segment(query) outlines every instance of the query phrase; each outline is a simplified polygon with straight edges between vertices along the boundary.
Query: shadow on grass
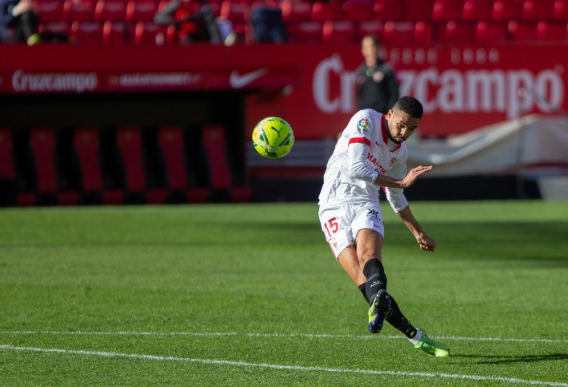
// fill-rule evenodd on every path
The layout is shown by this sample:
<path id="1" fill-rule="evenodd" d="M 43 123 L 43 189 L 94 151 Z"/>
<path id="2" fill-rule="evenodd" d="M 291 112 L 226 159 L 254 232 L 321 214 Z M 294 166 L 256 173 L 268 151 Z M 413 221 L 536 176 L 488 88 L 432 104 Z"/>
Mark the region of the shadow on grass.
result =
<path id="1" fill-rule="evenodd" d="M 499 364 L 522 363 L 529 363 L 547 361 L 568 360 L 568 353 L 551 353 L 553 354 L 541 355 L 533 355 L 511 356 L 483 355 L 452 355 L 451 358 L 458 358 L 481 359 L 478 361 L 473 361 L 474 364 Z"/>

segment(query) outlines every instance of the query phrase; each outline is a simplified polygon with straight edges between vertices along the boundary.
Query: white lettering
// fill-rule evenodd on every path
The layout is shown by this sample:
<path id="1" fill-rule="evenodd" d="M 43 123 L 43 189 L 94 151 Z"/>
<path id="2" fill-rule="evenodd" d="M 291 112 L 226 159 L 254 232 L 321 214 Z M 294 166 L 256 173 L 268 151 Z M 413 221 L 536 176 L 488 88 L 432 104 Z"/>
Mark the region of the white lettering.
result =
<path id="1" fill-rule="evenodd" d="M 15 71 L 12 76 L 12 86 L 15 91 L 21 92 L 64 91 L 72 91 L 80 93 L 86 90 L 95 90 L 98 83 L 98 78 L 96 73 L 49 73 L 27 74 L 21 69 Z"/>
<path id="2" fill-rule="evenodd" d="M 312 85 L 312 91 L 315 102 L 319 109 L 324 112 L 329 114 L 338 112 L 349 113 L 354 110 L 354 102 L 355 100 L 353 87 L 355 76 L 354 72 L 348 72 L 344 70 L 343 63 L 339 55 L 335 54 L 331 58 L 325 59 L 316 67 L 313 78 Z M 332 96 L 329 88 L 331 76 L 338 75 L 340 82 L 340 96 Z"/>

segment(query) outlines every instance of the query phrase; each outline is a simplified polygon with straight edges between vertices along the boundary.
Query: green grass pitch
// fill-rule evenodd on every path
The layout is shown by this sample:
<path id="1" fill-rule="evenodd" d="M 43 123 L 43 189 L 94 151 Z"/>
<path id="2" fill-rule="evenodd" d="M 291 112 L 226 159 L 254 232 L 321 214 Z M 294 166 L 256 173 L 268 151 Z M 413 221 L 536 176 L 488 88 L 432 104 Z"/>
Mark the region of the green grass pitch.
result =
<path id="1" fill-rule="evenodd" d="M 409 320 L 451 347 L 451 357 L 438 359 L 420 352 L 387 323 L 380 335 L 371 335 L 366 328 L 366 305 L 360 293 L 334 259 L 319 228 L 316 204 L 275 204 L 133 207 L 0 209 L 0 386 L 493 386 L 568 386 L 568 202 L 507 201 L 499 202 L 414 202 L 410 207 L 429 234 L 437 240 L 438 250 L 433 254 L 420 251 L 411 234 L 384 203 L 386 237 L 383 254 L 390 290 Z"/>

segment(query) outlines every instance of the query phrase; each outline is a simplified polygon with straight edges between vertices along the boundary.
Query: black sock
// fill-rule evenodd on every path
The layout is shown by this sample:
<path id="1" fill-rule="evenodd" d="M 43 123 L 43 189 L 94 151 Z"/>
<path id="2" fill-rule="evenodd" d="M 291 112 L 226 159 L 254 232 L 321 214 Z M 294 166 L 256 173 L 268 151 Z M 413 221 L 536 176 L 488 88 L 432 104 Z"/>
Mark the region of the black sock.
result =
<path id="1" fill-rule="evenodd" d="M 373 258 L 366 262 L 364 267 L 363 272 L 367 279 L 366 284 L 366 297 L 370 303 L 378 291 L 382 289 L 386 289 L 387 285 L 387 278 L 385 274 L 383 265 L 378 258 Z"/>
<path id="2" fill-rule="evenodd" d="M 368 304 L 369 302 L 369 300 L 366 295 L 366 283 L 361 283 L 363 284 L 358 285 L 358 287 Z"/>
<path id="3" fill-rule="evenodd" d="M 403 333 L 409 338 L 415 337 L 417 331 L 402 313 L 400 309 L 395 300 L 391 297 L 391 311 L 389 315 L 386 319 L 391 325 Z"/>

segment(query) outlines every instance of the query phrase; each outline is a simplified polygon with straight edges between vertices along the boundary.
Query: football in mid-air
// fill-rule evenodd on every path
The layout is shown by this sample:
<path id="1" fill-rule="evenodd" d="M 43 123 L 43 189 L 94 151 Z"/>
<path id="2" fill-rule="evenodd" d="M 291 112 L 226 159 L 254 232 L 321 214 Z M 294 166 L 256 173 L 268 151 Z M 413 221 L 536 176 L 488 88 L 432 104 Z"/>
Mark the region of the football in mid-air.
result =
<path id="1" fill-rule="evenodd" d="M 278 117 L 267 117 L 258 122 L 255 127 L 252 134 L 252 143 L 257 152 L 264 157 L 272 159 L 277 159 L 286 156 L 292 148 L 294 144 L 294 134 L 290 125 L 285 121 Z"/>

